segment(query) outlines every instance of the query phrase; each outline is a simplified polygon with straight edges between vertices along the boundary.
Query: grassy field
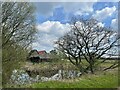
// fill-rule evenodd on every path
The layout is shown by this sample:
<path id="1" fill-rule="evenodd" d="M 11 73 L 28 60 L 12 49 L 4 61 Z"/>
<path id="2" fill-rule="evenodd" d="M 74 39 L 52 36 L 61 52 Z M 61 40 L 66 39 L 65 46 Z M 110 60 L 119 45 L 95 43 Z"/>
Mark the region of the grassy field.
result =
<path id="1" fill-rule="evenodd" d="M 65 79 L 57 81 L 53 81 L 41 82 L 30 84 L 23 85 L 17 86 L 16 85 L 13 87 L 26 88 L 117 88 L 118 86 L 118 70 L 116 67 L 115 69 L 111 69 L 107 71 L 96 71 L 95 74 L 85 74 L 78 78 L 78 77 L 74 79 Z M 32 70 L 36 70 L 40 71 L 38 70 L 42 71 L 40 70 L 46 71 L 48 70 L 49 71 L 53 69 L 55 69 L 56 70 L 61 68 L 61 65 L 63 69 L 76 69 L 76 67 L 69 62 L 67 61 L 59 61 L 61 62 L 57 61 L 59 62 L 44 62 L 37 64 L 33 64 L 29 62 L 26 62 L 25 66 L 22 68 L 25 68 L 30 67 L 28 68 Z M 111 65 L 114 62 L 108 61 L 105 62 L 98 67 L 105 68 Z"/>
<path id="2" fill-rule="evenodd" d="M 79 78 L 69 80 L 53 81 L 42 82 L 29 85 L 25 86 L 31 88 L 114 88 L 118 87 L 118 73 L 115 71 L 110 71 L 106 72 L 98 72 L 95 74 L 89 74 L 89 75 L 87 74 L 83 76 L 82 76 Z"/>

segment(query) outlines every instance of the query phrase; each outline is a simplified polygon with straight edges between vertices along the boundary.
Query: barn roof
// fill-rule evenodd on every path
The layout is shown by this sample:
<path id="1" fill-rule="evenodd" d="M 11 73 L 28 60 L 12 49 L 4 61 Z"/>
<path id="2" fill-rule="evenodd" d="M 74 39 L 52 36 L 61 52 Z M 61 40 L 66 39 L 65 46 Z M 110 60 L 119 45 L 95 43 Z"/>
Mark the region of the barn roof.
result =
<path id="1" fill-rule="evenodd" d="M 40 58 L 50 58 L 49 54 L 44 50 L 40 50 L 42 51 L 38 51 Z"/>
<path id="2" fill-rule="evenodd" d="M 49 54 L 44 50 L 39 51 L 35 50 L 31 50 L 29 54 L 29 57 L 35 57 L 46 58 L 50 58 Z"/>
<path id="3" fill-rule="evenodd" d="M 41 55 L 46 54 L 48 53 L 44 50 L 40 51 L 37 52 Z"/>

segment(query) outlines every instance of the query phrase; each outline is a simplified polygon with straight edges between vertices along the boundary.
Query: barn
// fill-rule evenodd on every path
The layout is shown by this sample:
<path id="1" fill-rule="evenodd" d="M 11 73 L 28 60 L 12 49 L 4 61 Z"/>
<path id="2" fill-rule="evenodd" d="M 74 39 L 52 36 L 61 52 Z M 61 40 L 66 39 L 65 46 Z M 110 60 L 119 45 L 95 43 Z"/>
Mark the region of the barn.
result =
<path id="1" fill-rule="evenodd" d="M 31 50 L 29 53 L 28 59 L 32 62 L 39 62 L 40 59 L 39 54 L 37 50 Z"/>
<path id="2" fill-rule="evenodd" d="M 38 51 L 40 58 L 41 61 L 49 61 L 50 59 L 50 57 L 48 53 L 44 50 L 40 51 Z"/>
<path id="3" fill-rule="evenodd" d="M 50 57 L 48 53 L 44 50 L 40 51 L 35 50 L 31 50 L 29 54 L 29 60 L 32 62 L 39 62 L 46 61 L 50 61 Z"/>

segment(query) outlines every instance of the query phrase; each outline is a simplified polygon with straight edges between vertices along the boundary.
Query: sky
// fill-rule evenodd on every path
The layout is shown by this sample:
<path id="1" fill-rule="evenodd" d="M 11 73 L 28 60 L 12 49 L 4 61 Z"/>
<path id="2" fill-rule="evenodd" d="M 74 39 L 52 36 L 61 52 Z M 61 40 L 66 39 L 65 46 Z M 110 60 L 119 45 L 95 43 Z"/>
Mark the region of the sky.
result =
<path id="1" fill-rule="evenodd" d="M 97 0 L 92 0 L 95 2 L 36 2 L 32 3 L 34 4 L 36 8 L 35 13 L 36 22 L 37 36 L 36 40 L 33 42 L 32 47 L 34 49 L 41 50 L 45 50 L 48 52 L 53 49 L 54 49 L 55 45 L 55 40 L 56 42 L 58 38 L 62 37 L 65 33 L 70 31 L 70 22 L 72 17 L 75 16 L 86 18 L 86 19 L 92 17 L 99 21 L 100 26 L 111 27 L 115 30 L 117 30 L 118 21 L 117 17 L 118 9 L 118 3 L 116 2 L 97 2 Z"/>

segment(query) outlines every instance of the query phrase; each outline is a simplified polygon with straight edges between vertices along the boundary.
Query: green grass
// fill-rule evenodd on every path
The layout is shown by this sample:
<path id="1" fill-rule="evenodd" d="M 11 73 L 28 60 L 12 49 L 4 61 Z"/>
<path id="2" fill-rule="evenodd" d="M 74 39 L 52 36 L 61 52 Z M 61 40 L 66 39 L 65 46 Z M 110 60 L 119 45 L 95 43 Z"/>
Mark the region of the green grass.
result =
<path id="1" fill-rule="evenodd" d="M 68 79 L 70 80 L 67 79 L 59 81 L 50 81 L 44 82 L 34 83 L 30 85 L 29 84 L 27 85 L 17 86 L 17 85 L 13 87 L 26 88 L 114 88 L 118 87 L 118 76 L 117 71 L 119 70 L 115 69 L 112 69 L 114 70 L 109 70 L 104 72 L 100 71 L 95 72 L 95 74 L 87 74 L 83 75 L 79 78 L 73 79 Z M 34 64 L 34 65 L 31 63 L 27 62 L 25 63 L 25 67 L 28 67 L 33 70 L 43 70 L 43 71 L 47 70 L 49 71 L 53 69 L 56 70 L 61 68 L 61 64 L 62 66 L 62 68 L 67 70 L 70 69 L 75 69 L 77 68 L 68 61 L 58 61 L 56 62 L 43 62 L 38 64 Z M 109 62 L 107 61 L 101 64 L 100 65 L 100 66 L 102 69 L 107 67 L 111 65 L 114 62 L 109 61 Z M 86 62 L 83 63 L 86 64 Z"/>
<path id="2" fill-rule="evenodd" d="M 82 77 L 75 79 L 69 80 L 53 81 L 49 81 L 45 82 L 35 83 L 31 85 L 27 85 L 24 87 L 37 88 L 113 88 L 118 87 L 118 75 L 114 70 L 111 70 L 109 71 L 104 72 L 100 71 L 96 72 L 98 73 L 91 75 L 93 74 L 87 74 L 82 76 Z M 75 69 L 75 66 L 70 63 L 71 62 L 65 61 L 61 61 L 59 62 L 60 61 L 56 62 L 48 63 L 45 62 L 33 65 L 34 69 L 40 67 L 38 68 L 45 69 L 43 68 L 50 69 L 47 67 L 53 67 L 53 68 L 57 66 L 57 68 L 61 67 L 61 65 L 62 65 L 64 69 L 71 69 L 69 68 Z M 113 62 L 110 61 L 110 62 L 107 61 L 99 65 L 103 68 L 105 68 L 111 65 Z M 115 70 L 117 71 L 116 68 Z"/>
<path id="3" fill-rule="evenodd" d="M 51 81 L 36 83 L 26 87 L 35 88 L 114 88 L 118 87 L 118 77 L 117 73 L 109 72 L 107 73 L 105 72 L 101 74 L 100 73 L 98 74 L 97 72 L 96 76 L 94 73 L 94 75 L 90 74 L 91 75 L 85 75 L 80 78 L 75 79 L 73 80 L 69 80 L 55 81 Z"/>
<path id="4" fill-rule="evenodd" d="M 37 63 L 33 64 L 30 62 L 26 62 L 26 64 L 22 66 L 25 67 L 26 67 L 30 69 L 31 70 L 36 70 L 34 69 L 39 70 L 46 70 L 51 68 L 52 66 L 52 69 L 56 70 L 57 69 L 62 69 L 60 68 L 64 69 L 68 69 L 66 70 L 71 69 L 77 69 L 74 65 L 67 61 L 58 61 L 54 62 L 40 62 L 39 64 Z"/>
<path id="5" fill-rule="evenodd" d="M 61 61 L 63 60 L 56 60 L 58 61 L 46 62 L 40 62 L 39 64 L 37 63 L 34 64 L 30 62 L 25 62 L 27 63 L 23 64 L 23 67 L 29 67 L 30 70 L 33 70 L 38 69 L 36 70 L 40 69 L 38 70 L 48 69 L 52 67 L 52 69 L 57 69 L 61 68 L 67 70 L 72 69 L 76 70 L 74 69 L 78 69 L 69 61 L 65 60 Z M 106 61 L 103 63 L 99 64 L 98 68 L 99 67 L 103 67 L 104 68 L 108 67 L 112 65 L 114 61 Z M 82 61 L 82 65 L 85 67 L 89 66 L 88 65 L 88 62 L 87 61 L 83 59 Z M 102 61 L 97 61 L 100 62 Z"/>

